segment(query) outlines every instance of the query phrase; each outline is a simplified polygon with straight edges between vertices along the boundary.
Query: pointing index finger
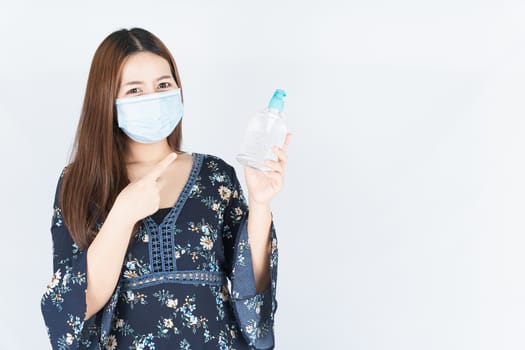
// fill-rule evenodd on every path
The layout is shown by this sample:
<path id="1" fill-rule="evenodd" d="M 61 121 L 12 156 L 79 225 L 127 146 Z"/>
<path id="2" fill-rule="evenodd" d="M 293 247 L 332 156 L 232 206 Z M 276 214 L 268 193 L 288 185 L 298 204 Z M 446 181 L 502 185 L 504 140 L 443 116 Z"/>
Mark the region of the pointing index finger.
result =
<path id="1" fill-rule="evenodd" d="M 169 153 L 165 158 L 155 165 L 155 167 L 145 176 L 153 178 L 155 180 L 157 180 L 172 162 L 177 158 L 177 154 L 175 153 Z"/>

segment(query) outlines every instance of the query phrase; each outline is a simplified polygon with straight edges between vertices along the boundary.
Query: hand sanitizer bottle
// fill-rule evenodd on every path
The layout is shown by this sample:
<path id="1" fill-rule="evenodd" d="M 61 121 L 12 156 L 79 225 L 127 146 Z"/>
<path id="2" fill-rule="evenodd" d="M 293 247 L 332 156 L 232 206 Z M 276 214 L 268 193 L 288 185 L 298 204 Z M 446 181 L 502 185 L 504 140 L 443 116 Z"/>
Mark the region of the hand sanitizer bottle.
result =
<path id="1" fill-rule="evenodd" d="M 241 164 L 265 171 L 273 170 L 264 164 L 264 160 L 277 160 L 278 158 L 272 150 L 273 146 L 282 147 L 287 133 L 287 129 L 285 124 L 283 111 L 284 105 L 283 98 L 287 95 L 283 90 L 277 89 L 270 101 L 268 107 L 254 116 L 251 120 L 245 133 L 243 142 L 241 145 L 240 151 L 236 158 Z"/>
<path id="2" fill-rule="evenodd" d="M 266 159 L 277 160 L 277 156 L 272 151 L 273 146 L 281 147 L 286 137 L 287 131 L 285 123 L 283 110 L 284 106 L 283 98 L 287 95 L 283 90 L 277 89 L 273 95 L 267 108 L 257 114 L 253 117 L 248 125 L 240 151 L 236 159 L 242 164 L 261 170 L 272 170 L 264 162 Z"/>

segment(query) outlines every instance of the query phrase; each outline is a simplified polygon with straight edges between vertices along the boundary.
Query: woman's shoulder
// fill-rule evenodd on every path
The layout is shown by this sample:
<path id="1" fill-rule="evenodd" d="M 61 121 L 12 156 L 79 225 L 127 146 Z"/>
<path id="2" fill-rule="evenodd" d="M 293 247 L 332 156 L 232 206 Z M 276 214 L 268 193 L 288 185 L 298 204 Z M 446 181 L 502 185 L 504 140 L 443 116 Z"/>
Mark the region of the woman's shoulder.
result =
<path id="1" fill-rule="evenodd" d="M 229 172 L 235 172 L 235 168 L 228 162 L 219 156 L 214 154 L 202 153 L 192 152 L 194 153 L 190 153 L 196 157 L 202 157 L 203 166 L 213 171 L 218 171 L 225 170 Z"/>

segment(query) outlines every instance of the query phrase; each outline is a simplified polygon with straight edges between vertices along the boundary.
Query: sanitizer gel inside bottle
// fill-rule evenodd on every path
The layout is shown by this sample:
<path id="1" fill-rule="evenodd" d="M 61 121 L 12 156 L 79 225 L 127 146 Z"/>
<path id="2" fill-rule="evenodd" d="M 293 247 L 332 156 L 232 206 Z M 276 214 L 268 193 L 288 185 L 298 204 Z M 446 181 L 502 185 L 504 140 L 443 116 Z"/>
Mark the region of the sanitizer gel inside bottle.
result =
<path id="1" fill-rule="evenodd" d="M 245 133 L 243 142 L 240 151 L 236 158 L 241 164 L 262 170 L 272 170 L 264 164 L 264 160 L 277 160 L 277 156 L 272 151 L 273 146 L 282 147 L 287 133 L 287 129 L 285 124 L 283 111 L 284 105 L 283 98 L 287 95 L 283 90 L 277 89 L 269 103 L 268 107 L 254 116 L 251 120 Z"/>

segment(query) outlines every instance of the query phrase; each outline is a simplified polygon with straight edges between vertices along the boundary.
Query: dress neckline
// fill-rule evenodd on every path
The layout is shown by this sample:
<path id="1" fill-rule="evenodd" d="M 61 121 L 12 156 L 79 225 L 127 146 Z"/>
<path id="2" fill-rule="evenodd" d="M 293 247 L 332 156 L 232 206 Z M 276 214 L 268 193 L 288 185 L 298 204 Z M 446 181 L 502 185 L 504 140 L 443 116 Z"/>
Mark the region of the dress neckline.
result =
<path id="1" fill-rule="evenodd" d="M 166 207 L 168 208 L 161 208 L 159 209 L 154 213 L 150 215 L 157 224 L 160 224 L 165 216 L 168 214 L 171 209 L 171 207 Z"/>
<path id="2" fill-rule="evenodd" d="M 146 217 L 144 220 L 147 226 L 151 228 L 159 228 L 168 224 L 173 224 L 178 216 L 188 197 L 190 193 L 201 167 L 204 156 L 203 154 L 196 153 L 192 153 L 192 164 L 191 168 L 190 173 L 181 192 L 178 197 L 175 203 L 172 207 L 161 208 L 157 211 L 168 211 L 168 212 L 160 223 L 157 223 L 152 217 L 155 213 Z"/>

